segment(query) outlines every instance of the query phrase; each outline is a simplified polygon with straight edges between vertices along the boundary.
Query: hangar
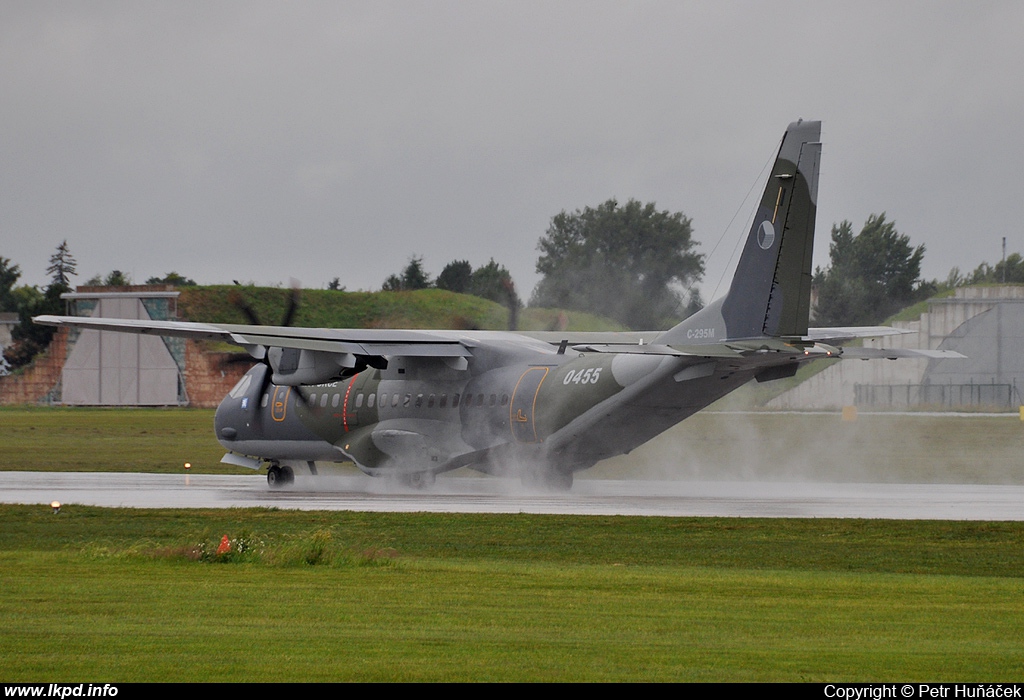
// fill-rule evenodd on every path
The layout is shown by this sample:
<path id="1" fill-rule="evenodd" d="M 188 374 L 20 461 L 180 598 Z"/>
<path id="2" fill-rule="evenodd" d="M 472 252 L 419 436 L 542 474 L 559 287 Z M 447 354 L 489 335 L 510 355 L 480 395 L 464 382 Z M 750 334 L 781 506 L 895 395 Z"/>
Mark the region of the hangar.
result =
<path id="1" fill-rule="evenodd" d="M 36 357 L 30 365 L 9 376 L 0 377 L 0 405 L 32 404 L 111 406 L 172 406 L 215 407 L 248 368 L 247 363 L 225 362 L 233 353 L 213 350 L 202 342 L 152 336 L 129 336 L 116 333 L 59 329 L 46 352 Z M 68 314 L 158 320 L 177 320 L 179 293 L 172 285 L 139 285 L 122 287 L 82 286 L 62 296 L 68 305 Z"/>
<path id="2" fill-rule="evenodd" d="M 184 405 L 188 403 L 184 379 L 185 361 L 185 340 L 178 338 L 163 338 L 156 336 L 129 335 L 103 331 L 86 330 L 69 333 L 67 359 L 62 370 L 59 403 L 70 405 L 131 406 Z M 176 318 L 176 302 L 180 292 L 145 289 L 131 291 L 73 292 L 60 295 L 67 301 L 69 315 L 137 319 L 170 320 Z"/>

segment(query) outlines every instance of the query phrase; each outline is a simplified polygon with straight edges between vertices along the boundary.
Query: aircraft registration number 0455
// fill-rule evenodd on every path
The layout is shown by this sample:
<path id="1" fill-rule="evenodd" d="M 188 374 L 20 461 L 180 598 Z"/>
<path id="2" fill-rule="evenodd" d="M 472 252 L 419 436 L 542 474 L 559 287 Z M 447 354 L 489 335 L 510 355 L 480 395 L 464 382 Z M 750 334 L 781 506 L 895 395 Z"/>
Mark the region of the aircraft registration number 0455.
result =
<path id="1" fill-rule="evenodd" d="M 575 371 L 571 370 L 568 372 L 563 380 L 563 385 L 567 385 L 571 383 L 576 384 L 596 384 L 600 377 L 603 368 L 588 368 Z"/>

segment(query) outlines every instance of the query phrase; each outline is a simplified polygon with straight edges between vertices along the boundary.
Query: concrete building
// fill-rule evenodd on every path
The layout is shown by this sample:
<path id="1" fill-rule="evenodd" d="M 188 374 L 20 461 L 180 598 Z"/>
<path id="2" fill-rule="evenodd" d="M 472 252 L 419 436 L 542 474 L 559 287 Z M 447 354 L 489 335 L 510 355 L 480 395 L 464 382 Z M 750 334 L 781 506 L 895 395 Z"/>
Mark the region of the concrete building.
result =
<path id="1" fill-rule="evenodd" d="M 211 348 L 204 341 L 199 341 L 62 328 L 58 330 L 46 351 L 37 356 L 31 364 L 8 376 L 0 376 L 0 405 L 41 404 L 154 406 L 187 405 L 194 407 L 215 407 L 251 365 L 237 360 L 237 353 Z M 178 291 L 168 285 L 139 287 L 78 287 L 75 292 L 64 295 L 68 314 L 170 320 L 177 318 Z"/>
<path id="2" fill-rule="evenodd" d="M 899 408 L 928 407 L 954 409 L 972 407 L 1016 410 L 1024 400 L 1024 286 L 1004 286 L 958 288 L 952 297 L 929 300 L 927 309 L 917 321 L 892 324 L 909 332 L 904 335 L 864 342 L 868 346 L 953 350 L 965 355 L 966 359 L 839 361 L 769 402 L 768 407 L 786 409 L 836 409 L 851 405 L 869 408 Z"/>
<path id="3" fill-rule="evenodd" d="M 129 405 L 133 406 L 184 405 L 188 403 L 184 377 L 185 365 L 185 344 L 183 339 L 90 330 L 69 332 L 67 356 L 62 372 L 57 403 L 72 405 Z M 68 303 L 69 315 L 139 319 L 170 320 L 176 318 L 176 300 L 180 292 L 142 287 L 123 291 L 78 291 L 61 295 Z"/>

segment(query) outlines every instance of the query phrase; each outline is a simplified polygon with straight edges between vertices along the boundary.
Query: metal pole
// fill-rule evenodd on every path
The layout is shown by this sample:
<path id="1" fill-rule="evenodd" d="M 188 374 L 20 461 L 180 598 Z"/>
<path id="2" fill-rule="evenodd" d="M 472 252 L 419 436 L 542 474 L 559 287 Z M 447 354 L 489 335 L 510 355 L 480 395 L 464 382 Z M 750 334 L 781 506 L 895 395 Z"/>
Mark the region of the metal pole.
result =
<path id="1" fill-rule="evenodd" d="M 1002 283 L 1005 284 L 1006 282 L 1006 239 L 1005 235 L 1002 239 Z"/>

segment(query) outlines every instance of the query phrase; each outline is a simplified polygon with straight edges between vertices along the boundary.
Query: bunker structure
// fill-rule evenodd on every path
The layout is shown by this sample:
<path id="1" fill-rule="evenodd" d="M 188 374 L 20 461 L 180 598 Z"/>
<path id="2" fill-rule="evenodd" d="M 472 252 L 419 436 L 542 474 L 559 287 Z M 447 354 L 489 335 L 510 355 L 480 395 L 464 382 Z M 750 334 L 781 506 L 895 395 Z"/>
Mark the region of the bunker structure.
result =
<path id="1" fill-rule="evenodd" d="M 185 341 L 181 339 L 90 330 L 72 330 L 68 337 L 67 359 L 63 368 L 55 402 L 67 405 L 127 406 L 182 405 L 189 403 L 184 379 L 185 365 Z M 60 295 L 67 301 L 69 315 L 138 319 L 171 320 L 176 318 L 176 303 L 179 291 L 143 290 L 120 292 L 73 292 Z"/>
<path id="2" fill-rule="evenodd" d="M 1017 410 L 1024 402 L 1024 286 L 1003 285 L 959 288 L 952 297 L 929 299 L 926 310 L 918 320 L 891 324 L 909 333 L 864 344 L 900 348 L 955 350 L 967 357 L 962 359 L 902 359 L 892 362 L 842 360 L 835 363 L 767 403 L 770 408 L 803 410 L 814 409 L 836 410 L 848 405 L 869 409 L 928 409 L 947 410 L 968 409 Z"/>
<path id="3" fill-rule="evenodd" d="M 64 328 L 57 331 L 46 352 L 40 355 L 28 366 L 8 376 L 0 376 L 0 405 L 33 404 L 96 406 L 172 406 L 215 407 L 249 367 L 248 363 L 230 362 L 235 353 L 208 348 L 202 341 Z M 161 320 L 177 320 L 179 292 L 169 285 L 137 285 L 118 287 L 78 287 L 75 292 L 64 294 L 68 315 Z"/>

